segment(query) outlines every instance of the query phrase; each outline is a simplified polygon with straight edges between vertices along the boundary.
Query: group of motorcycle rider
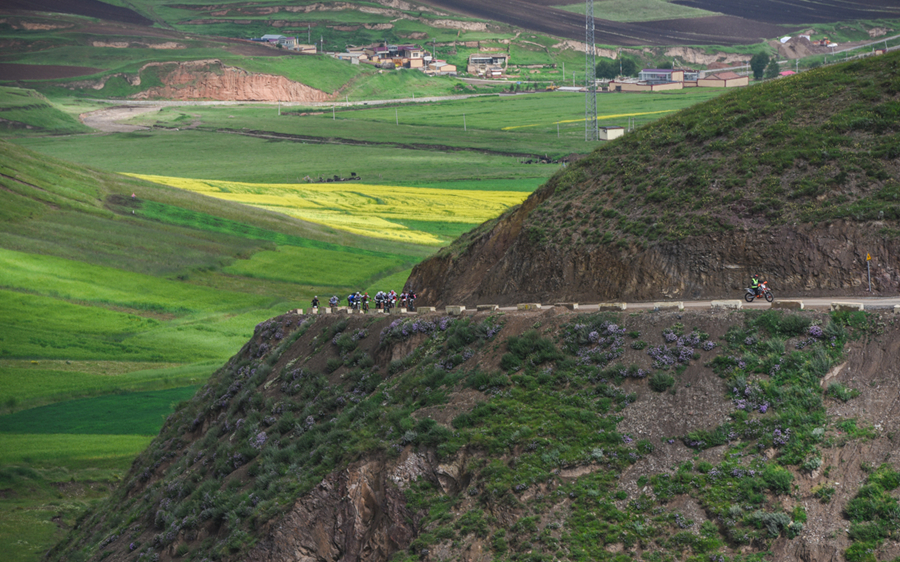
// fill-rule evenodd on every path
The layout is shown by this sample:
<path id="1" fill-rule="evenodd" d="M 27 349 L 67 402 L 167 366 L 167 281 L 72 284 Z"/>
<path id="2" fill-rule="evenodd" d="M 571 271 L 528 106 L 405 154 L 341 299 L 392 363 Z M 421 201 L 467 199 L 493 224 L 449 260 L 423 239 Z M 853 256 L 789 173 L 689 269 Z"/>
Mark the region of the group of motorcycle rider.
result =
<path id="1" fill-rule="evenodd" d="M 376 309 L 388 311 L 398 305 L 409 310 L 414 310 L 415 306 L 416 294 L 412 291 L 402 292 L 398 295 L 394 290 L 388 291 L 378 291 L 371 300 L 368 292 L 360 293 L 362 292 L 351 293 L 347 298 L 347 303 L 350 308 L 356 310 L 368 311 L 370 300 L 374 301 Z M 329 300 L 329 306 L 333 308 L 339 306 L 340 300 L 335 294 Z M 319 308 L 319 299 L 316 295 L 312 300 L 312 308 Z"/>
<path id="2" fill-rule="evenodd" d="M 403 291 L 398 295 L 394 290 L 388 291 L 378 291 L 374 297 L 375 309 L 388 311 L 398 305 L 409 310 L 415 310 L 415 301 L 417 297 L 413 291 Z M 354 310 L 361 310 L 367 312 L 369 308 L 370 297 L 368 293 L 355 292 L 350 294 L 346 299 L 349 307 Z M 752 274 L 750 290 L 755 297 L 761 296 L 761 283 L 759 274 Z M 329 299 L 329 307 L 336 308 L 341 300 L 335 295 Z M 318 296 L 314 296 L 311 303 L 313 308 L 317 308 L 321 305 Z"/>

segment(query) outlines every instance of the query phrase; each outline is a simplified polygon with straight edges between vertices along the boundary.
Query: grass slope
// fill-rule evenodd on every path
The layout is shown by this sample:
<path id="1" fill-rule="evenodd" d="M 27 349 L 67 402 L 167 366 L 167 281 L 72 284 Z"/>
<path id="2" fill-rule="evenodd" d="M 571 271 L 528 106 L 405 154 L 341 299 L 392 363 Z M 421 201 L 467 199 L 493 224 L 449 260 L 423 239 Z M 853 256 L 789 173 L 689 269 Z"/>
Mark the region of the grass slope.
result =
<path id="1" fill-rule="evenodd" d="M 78 400 L 70 400 L 62 403 L 34 408 L 0 417 L 0 433 L 15 434 L 129 435 L 153 435 L 159 431 L 167 410 L 173 409 L 174 405 L 193 396 L 199 386 L 186 386 L 167 390 L 125 393 Z"/>
<path id="2" fill-rule="evenodd" d="M 553 195 L 531 213 L 527 227 L 532 241 L 550 245 L 572 244 L 589 246 L 614 242 L 643 244 L 730 229 L 840 219 L 859 221 L 900 219 L 900 127 L 900 82 L 897 78 L 900 53 L 891 54 L 825 68 L 739 90 L 672 115 L 599 149 L 555 177 Z"/>
<path id="3" fill-rule="evenodd" d="M 313 294 L 333 290 L 340 295 L 409 267 L 430 250 L 402 244 L 387 244 L 249 208 L 66 163 L 0 140 L 0 272 L 0 408 L 11 414 L 0 417 L 0 479 L 9 474 L 10 489 L 0 499 L 0 546 L 11 560 L 36 560 L 59 535 L 56 522 L 70 526 L 95 498 L 102 497 L 158 429 L 175 402 L 192 395 L 197 385 L 250 337 L 256 324 L 285 310 L 306 305 Z M 76 482 L 89 478 L 88 490 Z"/>
<path id="4" fill-rule="evenodd" d="M 74 117 L 58 108 L 43 96 L 34 91 L 0 86 L 0 131 L 20 134 L 27 133 L 56 133 L 60 134 L 89 132 L 90 128 L 82 124 Z"/>

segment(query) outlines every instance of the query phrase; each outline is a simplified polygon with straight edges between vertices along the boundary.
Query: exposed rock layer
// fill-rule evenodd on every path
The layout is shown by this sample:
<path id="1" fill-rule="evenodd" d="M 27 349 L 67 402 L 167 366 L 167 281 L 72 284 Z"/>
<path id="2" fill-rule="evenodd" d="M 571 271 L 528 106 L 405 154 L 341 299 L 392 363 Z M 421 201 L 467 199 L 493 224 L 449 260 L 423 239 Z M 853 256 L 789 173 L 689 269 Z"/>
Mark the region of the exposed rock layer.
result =
<path id="1" fill-rule="evenodd" d="M 274 101 L 297 102 L 325 101 L 329 98 L 327 93 L 288 79 L 282 76 L 252 73 L 239 68 L 227 66 L 216 60 L 204 60 L 178 63 L 152 63 L 145 66 L 142 71 L 152 67 L 158 67 L 159 79 L 164 85 L 150 88 L 132 96 L 132 99 L 165 99 L 192 100 L 196 99 L 238 101 Z"/>
<path id="2" fill-rule="evenodd" d="M 900 254 L 900 240 L 877 236 L 873 226 L 839 222 L 828 225 L 781 226 L 762 231 L 739 230 L 660 243 L 642 250 L 606 245 L 589 252 L 572 248 L 560 250 L 536 249 L 521 228 L 531 208 L 539 203 L 541 196 L 529 200 L 469 246 L 459 257 L 439 256 L 418 264 L 406 285 L 419 293 L 423 304 L 440 306 L 451 304 L 581 301 L 590 302 L 613 300 L 645 301 L 672 298 L 739 298 L 753 273 L 760 273 L 776 294 L 818 296 L 868 294 L 866 255 L 872 254 L 872 289 L 874 294 L 895 294 L 900 288 L 900 272 L 888 257 Z"/>

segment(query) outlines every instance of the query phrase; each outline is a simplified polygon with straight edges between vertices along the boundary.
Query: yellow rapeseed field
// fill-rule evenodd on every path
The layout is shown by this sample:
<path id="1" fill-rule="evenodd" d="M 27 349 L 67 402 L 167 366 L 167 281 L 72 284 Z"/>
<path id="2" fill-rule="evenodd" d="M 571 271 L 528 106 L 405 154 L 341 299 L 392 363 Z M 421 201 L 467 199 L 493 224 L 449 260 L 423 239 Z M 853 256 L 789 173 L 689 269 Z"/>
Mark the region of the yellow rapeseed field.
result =
<path id="1" fill-rule="evenodd" d="M 134 177 L 227 200 L 275 211 L 311 222 L 365 236 L 425 245 L 442 245 L 448 241 L 427 232 L 406 227 L 398 221 L 407 220 L 440 223 L 480 223 L 500 215 L 506 209 L 522 202 L 529 194 L 522 192 L 478 190 L 449 190 L 429 188 L 371 185 L 355 183 L 293 184 L 261 184 L 147 175 L 127 174 Z"/>
<path id="2" fill-rule="evenodd" d="M 630 113 L 603 115 L 598 115 L 597 119 L 612 119 L 626 117 L 630 117 L 668 113 L 678 111 L 673 109 L 674 110 L 664 110 L 648 112 Z M 510 130 L 533 127 L 545 126 L 548 124 L 534 124 L 515 126 L 511 126 L 503 127 L 502 130 Z M 553 122 L 552 125 L 559 124 L 565 124 L 578 122 L 582 122 L 586 119 L 574 119 L 572 120 L 562 120 Z"/>

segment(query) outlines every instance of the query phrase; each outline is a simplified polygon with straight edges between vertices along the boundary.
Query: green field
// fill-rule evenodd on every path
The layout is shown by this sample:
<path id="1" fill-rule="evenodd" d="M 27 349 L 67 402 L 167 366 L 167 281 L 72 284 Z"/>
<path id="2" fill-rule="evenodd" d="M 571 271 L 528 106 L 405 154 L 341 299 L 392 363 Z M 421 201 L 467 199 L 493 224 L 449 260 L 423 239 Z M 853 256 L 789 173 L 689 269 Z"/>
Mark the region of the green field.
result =
<path id="1" fill-rule="evenodd" d="M 718 13 L 676 4 L 668 0 L 604 0 L 595 6 L 595 17 L 612 21 L 627 22 L 637 22 L 714 16 Z M 560 5 L 556 8 L 581 14 L 585 14 L 585 7 L 583 2 Z"/>
<path id="2" fill-rule="evenodd" d="M 470 192 L 532 192 L 562 165 L 525 163 L 540 156 L 556 158 L 593 149 L 583 141 L 583 95 L 558 92 L 388 106 L 317 107 L 256 105 L 171 107 L 136 119 L 148 131 L 100 135 L 73 134 L 74 116 L 99 106 L 51 87 L 48 100 L 16 88 L 0 90 L 0 106 L 45 104 L 17 114 L 22 122 L 37 127 L 23 134 L 11 128 L 0 142 L 0 182 L 5 198 L 0 210 L 0 450 L 0 476 L 17 495 L 0 498 L 0 547 L 14 553 L 10 559 L 34 561 L 60 534 L 53 518 L 68 526 L 96 498 L 104 497 L 178 400 L 185 399 L 247 341 L 257 323 L 296 307 L 306 308 L 314 294 L 324 301 L 357 290 L 401 290 L 414 264 L 435 251 L 436 246 L 381 240 L 117 174 L 127 173 L 262 184 L 304 184 L 308 179 L 358 173 L 362 185 L 445 190 L 456 198 Z M 601 123 L 638 126 L 721 93 L 712 89 L 681 94 L 601 97 Z M 347 95 L 389 98 L 431 95 L 447 85 L 409 72 L 384 77 L 343 64 L 352 83 Z M 139 68 L 121 49 L 94 49 L 66 55 L 62 45 L 56 51 L 29 55 L 31 62 L 95 64 L 101 68 Z M 472 222 L 431 219 L 411 206 L 409 216 L 392 218 L 400 226 L 451 240 L 471 228 Z M 292 58 L 275 57 L 240 61 L 245 68 L 282 73 L 328 72 L 328 68 L 286 69 Z M 130 91 L 113 83 L 98 95 Z"/>
<path id="3" fill-rule="evenodd" d="M 156 435 L 164 419 L 163 412 L 173 408 L 178 402 L 189 399 L 200 386 L 186 386 L 168 390 L 124 393 L 68 401 L 30 409 L 0 417 L 0 434 L 56 434 L 89 435 Z"/>

